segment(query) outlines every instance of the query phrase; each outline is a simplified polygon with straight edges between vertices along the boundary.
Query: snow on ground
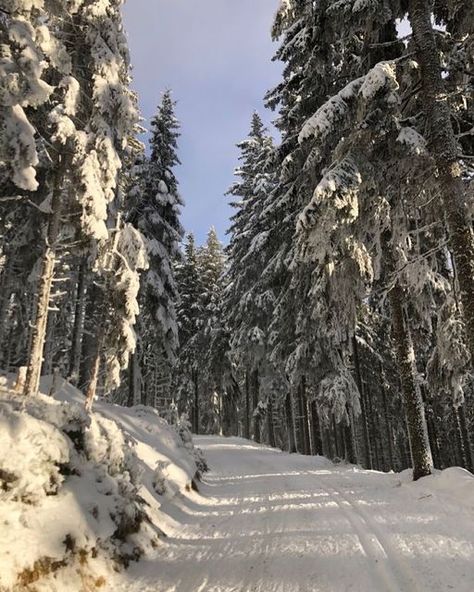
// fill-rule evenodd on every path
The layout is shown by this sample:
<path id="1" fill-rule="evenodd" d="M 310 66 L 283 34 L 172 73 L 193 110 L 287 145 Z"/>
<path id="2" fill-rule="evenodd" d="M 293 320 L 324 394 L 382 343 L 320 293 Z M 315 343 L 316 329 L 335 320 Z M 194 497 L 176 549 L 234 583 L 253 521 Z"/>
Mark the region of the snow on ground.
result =
<path id="1" fill-rule="evenodd" d="M 184 429 L 181 437 L 153 409 L 140 406 L 129 409 L 103 403 L 97 405 L 91 417 L 84 410 L 84 396 L 64 381 L 60 387 L 57 401 L 43 394 L 27 399 L 9 391 L 10 381 L 0 377 L 0 592 L 87 592 L 98 589 L 111 591 L 118 571 L 130 562 L 160 547 L 171 518 L 160 510 L 163 503 L 172 504 L 176 493 L 190 491 L 196 470 L 192 442 Z M 51 381 L 42 380 L 42 392 L 49 393 Z"/>
<path id="2" fill-rule="evenodd" d="M 346 465 L 335 465 L 323 458 L 288 454 L 237 438 L 197 437 L 211 468 L 196 492 L 191 485 L 196 468 L 193 445 L 185 429 L 181 438 L 154 410 L 140 406 L 129 409 L 98 402 L 90 419 L 83 411 L 83 395 L 66 383 L 62 383 L 56 401 L 44 395 L 26 400 L 0 387 L 0 592 L 89 592 L 96 589 L 117 592 L 442 592 L 472 592 L 474 579 L 474 475 L 454 467 L 412 484 L 409 472 L 385 474 Z M 142 554 L 126 571 L 113 569 Z M 49 393 L 50 381 L 44 380 L 42 390 Z"/>
<path id="3" fill-rule="evenodd" d="M 161 508 L 169 514 L 170 536 L 154 556 L 140 561 L 120 576 L 114 592 L 448 592 L 471 592 L 474 588 L 474 476 L 461 469 L 450 469 L 415 483 L 410 483 L 408 471 L 400 475 L 379 473 L 345 465 L 333 465 L 324 458 L 290 455 L 236 438 L 200 437 L 197 441 L 207 457 L 211 470 L 205 477 L 199 493 L 193 493 Z"/>

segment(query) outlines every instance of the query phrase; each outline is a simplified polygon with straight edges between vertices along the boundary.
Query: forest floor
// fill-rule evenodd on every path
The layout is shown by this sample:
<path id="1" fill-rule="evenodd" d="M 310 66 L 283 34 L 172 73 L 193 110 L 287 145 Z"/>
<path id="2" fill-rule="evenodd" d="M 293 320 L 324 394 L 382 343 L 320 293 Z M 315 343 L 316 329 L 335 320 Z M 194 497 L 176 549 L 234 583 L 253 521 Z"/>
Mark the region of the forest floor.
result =
<path id="1" fill-rule="evenodd" d="M 397 475 L 364 470 L 348 465 L 334 465 L 324 458 L 291 455 L 237 438 L 198 437 L 196 441 L 207 457 L 211 470 L 204 478 L 200 493 L 175 500 L 169 508 L 168 538 L 155 557 L 138 563 L 129 570 L 116 590 L 122 592 L 445 592 L 472 592 L 474 581 L 474 477 L 460 469 L 451 469 L 413 484 L 407 472 Z"/>

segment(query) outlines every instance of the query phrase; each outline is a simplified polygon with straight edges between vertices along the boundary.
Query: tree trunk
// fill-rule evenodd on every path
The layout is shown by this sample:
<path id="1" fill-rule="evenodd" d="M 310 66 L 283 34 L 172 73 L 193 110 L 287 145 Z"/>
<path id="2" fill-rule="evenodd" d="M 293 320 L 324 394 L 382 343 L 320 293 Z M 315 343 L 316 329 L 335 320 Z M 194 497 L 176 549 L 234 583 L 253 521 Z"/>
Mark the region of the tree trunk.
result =
<path id="1" fill-rule="evenodd" d="M 463 442 L 463 445 L 466 459 L 466 463 L 465 468 L 472 472 L 474 468 L 473 463 L 471 442 L 465 410 L 465 403 L 459 407 L 458 412 L 459 420 Z"/>
<path id="2" fill-rule="evenodd" d="M 439 179 L 438 185 L 442 207 L 445 213 L 451 247 L 454 255 L 466 328 L 466 335 L 472 362 L 474 361 L 474 236 L 469 218 L 467 188 L 462 179 L 456 137 L 452 126 L 450 109 L 446 99 L 446 90 L 442 75 L 439 55 L 431 19 L 431 3 L 427 0 L 409 0 L 409 17 L 421 72 L 423 101 L 430 127 L 429 148 L 437 166 Z"/>
<path id="3" fill-rule="evenodd" d="M 106 312 L 103 304 L 96 319 L 97 319 L 93 342 L 94 344 L 91 353 L 91 363 L 86 392 L 86 410 L 90 411 L 96 396 L 99 379 L 99 373 L 106 330 L 105 326 Z"/>
<path id="4" fill-rule="evenodd" d="M 127 406 L 130 407 L 134 406 L 141 399 L 140 386 L 139 381 L 140 375 L 138 359 L 138 355 L 136 351 L 135 353 L 131 354 L 129 362 L 128 391 Z"/>
<path id="5" fill-rule="evenodd" d="M 101 340 L 98 340 L 95 351 L 92 363 L 91 370 L 90 378 L 88 386 L 86 393 L 86 400 L 85 404 L 86 410 L 90 412 L 92 408 L 93 403 L 96 396 L 99 375 L 101 356 Z"/>
<path id="6" fill-rule="evenodd" d="M 250 392 L 249 377 L 248 370 L 246 370 L 245 377 L 245 407 L 244 430 L 244 437 L 250 441 Z"/>
<path id="7" fill-rule="evenodd" d="M 368 420 L 369 442 L 371 453 L 371 469 L 379 470 L 380 468 L 377 443 L 378 438 L 376 426 L 376 414 L 374 409 L 372 392 L 370 388 L 364 388 L 365 400 L 365 407 Z"/>
<path id="8" fill-rule="evenodd" d="M 86 391 L 91 379 L 95 357 L 97 335 L 98 335 L 96 327 L 102 323 L 98 320 L 101 318 L 100 309 L 102 305 L 101 298 L 101 291 L 96 282 L 92 281 L 87 292 L 87 303 L 85 315 L 85 325 L 82 336 L 80 362 L 79 375 L 77 383 L 79 388 L 84 392 Z"/>
<path id="9" fill-rule="evenodd" d="M 41 375 L 49 375 L 53 373 L 54 356 L 54 349 L 57 318 L 57 310 L 49 311 L 48 317 L 47 326 L 43 351 L 43 360 L 41 372 Z"/>
<path id="10" fill-rule="evenodd" d="M 288 441 L 288 449 L 289 453 L 294 453 L 297 451 L 296 444 L 294 429 L 294 425 L 293 408 L 292 402 L 291 391 L 288 391 L 285 400 L 286 421 L 287 425 Z"/>
<path id="11" fill-rule="evenodd" d="M 359 390 L 361 407 L 362 421 L 363 435 L 364 441 L 365 463 L 366 468 L 371 469 L 373 468 L 372 458 L 372 454 L 369 436 L 368 419 L 366 405 L 366 395 L 362 377 L 360 364 L 359 349 L 355 334 L 352 341 L 353 347 L 354 366 L 357 384 Z"/>
<path id="12" fill-rule="evenodd" d="M 268 397 L 267 408 L 267 423 L 268 437 L 269 445 L 274 448 L 276 447 L 275 433 L 274 429 L 273 418 L 273 403 L 271 395 Z"/>
<path id="13" fill-rule="evenodd" d="M 332 424 L 332 434 L 334 445 L 335 453 L 335 457 L 339 458 L 340 460 L 343 456 L 343 452 L 341 448 L 338 436 L 338 427 L 334 415 L 332 415 L 331 426 Z"/>
<path id="14" fill-rule="evenodd" d="M 382 387 L 381 387 L 383 406 L 384 414 L 384 418 L 386 427 L 388 444 L 388 454 L 389 456 L 387 470 L 394 470 L 394 462 L 393 439 L 393 432 L 392 427 L 389 416 L 389 412 L 387 399 L 386 390 L 383 384 L 384 380 L 384 373 L 381 361 L 379 366 L 382 380 Z"/>
<path id="15" fill-rule="evenodd" d="M 322 455 L 323 451 L 321 429 L 320 421 L 316 401 L 312 401 L 311 405 L 312 425 L 312 433 L 313 437 L 312 439 L 313 445 L 312 454 L 317 455 Z"/>
<path id="16" fill-rule="evenodd" d="M 200 419 L 199 408 L 199 374 L 197 370 L 193 371 L 194 395 L 194 405 L 193 409 L 194 425 L 194 432 L 197 436 L 199 433 L 199 423 Z"/>
<path id="17" fill-rule="evenodd" d="M 52 213 L 49 220 L 45 247 L 42 258 L 40 277 L 38 281 L 33 330 L 27 362 L 27 371 L 24 394 L 28 396 L 37 394 L 39 387 L 48 316 L 50 297 L 56 259 L 56 251 L 60 228 L 61 218 L 61 191 L 59 185 L 59 174 L 55 181 L 51 205 Z"/>
<path id="18" fill-rule="evenodd" d="M 416 379 L 415 360 L 415 354 L 410 332 L 407 324 L 403 305 L 404 299 L 404 293 L 398 281 L 389 292 L 389 299 L 392 317 L 393 331 L 405 410 L 407 421 L 413 467 L 413 479 L 416 480 L 432 473 L 432 460 L 428 436 L 423 402 L 419 386 Z"/>
<path id="19" fill-rule="evenodd" d="M 309 425 L 306 391 L 306 381 L 304 375 L 301 379 L 300 385 L 298 390 L 299 416 L 300 447 L 300 452 L 305 455 L 310 455 Z"/>
<path id="20" fill-rule="evenodd" d="M 13 264 L 14 257 L 12 252 L 9 252 L 6 256 L 5 266 L 3 270 L 1 278 L 0 291 L 0 359 L 1 367 L 8 371 L 8 368 L 5 363 L 4 356 L 3 346 L 7 335 L 9 331 L 7 320 L 10 312 L 10 302 L 13 292 L 12 286 Z"/>
<path id="21" fill-rule="evenodd" d="M 85 319 L 86 301 L 86 285 L 87 265 L 85 259 L 81 264 L 79 269 L 75 307 L 73 332 L 72 330 L 71 349 L 69 363 L 69 381 L 74 385 L 78 385 L 81 357 L 81 350 Z"/>
<path id="22" fill-rule="evenodd" d="M 258 368 L 252 372 L 252 384 L 253 406 L 253 435 L 255 442 L 260 443 L 261 441 L 260 419 L 259 412 L 255 413 L 258 407 L 259 399 L 259 373 Z"/>
<path id="23" fill-rule="evenodd" d="M 346 404 L 346 411 L 348 419 L 348 423 L 343 426 L 344 447 L 345 451 L 345 458 L 349 463 L 354 464 L 358 461 L 355 454 L 353 434 L 351 418 L 351 414 Z"/>

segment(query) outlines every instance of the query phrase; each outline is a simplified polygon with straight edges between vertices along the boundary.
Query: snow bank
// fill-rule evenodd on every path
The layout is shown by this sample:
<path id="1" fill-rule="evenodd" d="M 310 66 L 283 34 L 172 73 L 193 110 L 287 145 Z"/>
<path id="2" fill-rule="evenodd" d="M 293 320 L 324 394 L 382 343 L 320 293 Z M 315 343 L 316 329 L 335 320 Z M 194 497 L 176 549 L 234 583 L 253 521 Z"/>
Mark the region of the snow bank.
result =
<path id="1" fill-rule="evenodd" d="M 417 491 L 419 497 L 435 497 L 445 503 L 449 503 L 466 508 L 474 512 L 474 475 L 467 470 L 459 467 L 451 467 L 441 471 L 436 469 L 433 474 L 427 477 L 422 478 L 416 482 L 412 482 L 412 474 L 411 470 L 404 471 L 398 475 L 402 486 L 411 488 Z"/>
<path id="2" fill-rule="evenodd" d="M 90 416 L 84 410 L 82 394 L 64 381 L 58 390 L 57 400 L 43 394 L 28 400 L 8 390 L 8 381 L 0 378 L 0 591 L 70 592 L 108 588 L 115 572 L 157 547 L 166 529 L 166 518 L 160 510 L 163 500 L 171 503 L 176 493 L 190 491 L 197 468 L 193 455 L 197 454 L 189 437 L 184 439 L 152 409 L 140 406 L 129 409 L 101 403 Z M 41 390 L 46 394 L 50 391 L 51 380 L 43 379 Z"/>

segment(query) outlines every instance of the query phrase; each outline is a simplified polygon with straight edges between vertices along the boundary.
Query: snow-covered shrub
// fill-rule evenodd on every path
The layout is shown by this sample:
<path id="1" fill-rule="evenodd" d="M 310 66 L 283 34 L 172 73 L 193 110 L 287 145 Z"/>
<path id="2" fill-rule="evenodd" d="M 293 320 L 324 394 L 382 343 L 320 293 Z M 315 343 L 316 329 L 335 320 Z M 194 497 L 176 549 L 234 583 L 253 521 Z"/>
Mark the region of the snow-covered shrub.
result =
<path id="1" fill-rule="evenodd" d="M 197 476 L 199 479 L 201 475 L 209 470 L 207 462 L 201 449 L 195 446 L 192 439 L 191 426 L 186 414 L 183 414 L 179 419 L 175 427 L 177 432 L 180 437 L 184 447 L 194 459 L 197 467 Z"/>
<path id="2" fill-rule="evenodd" d="M 107 564 L 128 565 L 129 561 L 140 557 L 147 548 L 153 545 L 157 530 L 145 528 L 148 521 L 144 502 L 138 494 L 141 477 L 137 458 L 131 442 L 115 422 L 98 414 L 87 415 L 81 405 L 59 402 L 42 395 L 29 399 L 10 394 L 1 395 L 0 404 L 0 522 L 8 527 L 0 542 L 0 559 L 8 557 L 7 567 L 0 574 L 0 589 L 7 591 L 50 577 L 56 572 L 76 567 L 86 573 L 95 570 L 88 565 L 100 560 Z M 58 589 L 51 584 L 50 591 Z"/>
<path id="3" fill-rule="evenodd" d="M 18 501 L 26 503 L 38 503 L 44 496 L 56 494 L 64 478 L 60 470 L 70 461 L 70 444 L 66 436 L 59 431 L 50 423 L 21 412 L 19 408 L 2 401 L 0 405 L 0 488 L 3 492 L 2 501 Z"/>
<path id="4" fill-rule="evenodd" d="M 155 470 L 153 477 L 153 487 L 156 493 L 160 495 L 164 495 L 167 491 L 167 487 L 166 467 L 170 464 L 166 461 L 159 461 Z"/>

